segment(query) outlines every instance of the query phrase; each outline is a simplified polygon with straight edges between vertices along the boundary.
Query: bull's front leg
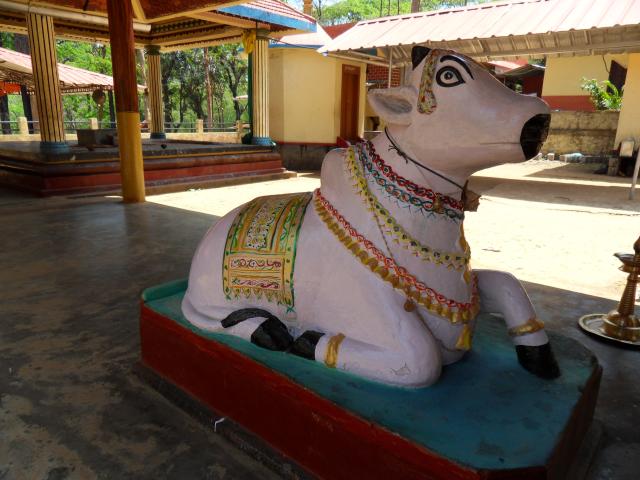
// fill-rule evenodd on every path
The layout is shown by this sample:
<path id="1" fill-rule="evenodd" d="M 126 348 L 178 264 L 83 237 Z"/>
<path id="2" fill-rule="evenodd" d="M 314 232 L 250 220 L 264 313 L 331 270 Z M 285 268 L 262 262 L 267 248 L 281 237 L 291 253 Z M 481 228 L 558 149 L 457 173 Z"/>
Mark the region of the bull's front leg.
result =
<path id="1" fill-rule="evenodd" d="M 477 276 L 481 299 L 482 312 L 502 314 L 510 335 L 516 347 L 519 362 L 526 369 L 537 376 L 550 379 L 559 377 L 560 372 L 542 322 L 537 319 L 535 310 L 523 286 L 515 276 L 506 272 L 489 270 L 474 270 Z"/>

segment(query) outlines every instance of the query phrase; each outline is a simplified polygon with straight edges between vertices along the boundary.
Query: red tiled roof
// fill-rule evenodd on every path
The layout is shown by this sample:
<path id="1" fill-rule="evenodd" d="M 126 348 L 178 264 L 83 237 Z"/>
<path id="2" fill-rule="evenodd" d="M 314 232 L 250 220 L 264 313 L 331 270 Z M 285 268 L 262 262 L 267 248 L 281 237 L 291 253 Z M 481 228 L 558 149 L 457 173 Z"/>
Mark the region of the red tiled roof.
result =
<path id="1" fill-rule="evenodd" d="M 324 29 L 326 32 L 332 39 L 335 38 L 351 28 L 356 24 L 354 23 L 347 23 L 343 24 L 325 26 Z"/>
<path id="2" fill-rule="evenodd" d="M 64 64 L 58 63 L 58 69 L 62 92 L 77 92 L 84 91 L 89 92 L 98 88 L 105 90 L 113 90 L 113 80 L 111 76 L 89 71 Z M 32 76 L 31 56 L 4 48 L 0 48 L 0 77 L 10 80 L 13 76 L 22 79 L 29 77 L 28 86 L 32 87 L 33 83 Z M 145 86 L 138 85 L 138 89 L 144 90 Z"/>
<path id="3" fill-rule="evenodd" d="M 253 0 L 243 5 L 263 10 L 267 12 L 285 16 L 298 20 L 307 21 L 307 22 L 316 23 L 316 20 L 311 16 L 305 14 L 295 9 L 289 5 L 279 0 Z"/>

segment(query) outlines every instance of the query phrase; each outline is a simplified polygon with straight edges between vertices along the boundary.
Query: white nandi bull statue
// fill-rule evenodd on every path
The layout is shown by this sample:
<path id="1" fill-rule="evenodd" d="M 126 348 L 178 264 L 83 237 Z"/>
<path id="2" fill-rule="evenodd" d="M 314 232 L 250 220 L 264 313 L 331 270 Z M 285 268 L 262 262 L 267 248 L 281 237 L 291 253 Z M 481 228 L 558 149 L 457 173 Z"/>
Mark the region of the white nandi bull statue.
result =
<path id="1" fill-rule="evenodd" d="M 413 67 L 405 86 L 370 92 L 368 101 L 389 127 L 373 140 L 330 152 L 322 163 L 321 188 L 313 193 L 260 197 L 228 213 L 209 230 L 195 253 L 182 309 L 187 319 L 201 329 L 235 335 L 272 350 L 282 350 L 387 384 L 416 387 L 430 385 L 439 379 L 442 366 L 458 361 L 470 347 L 478 310 L 502 314 L 523 367 L 540 376 L 550 378 L 560 375 L 543 326 L 519 280 L 506 272 L 470 270 L 470 251 L 463 232 L 465 182 L 473 172 L 499 164 L 524 161 L 536 155 L 545 139 L 549 120 L 548 106 L 538 98 L 520 95 L 503 86 L 478 63 L 454 52 L 415 47 L 412 53 Z"/>

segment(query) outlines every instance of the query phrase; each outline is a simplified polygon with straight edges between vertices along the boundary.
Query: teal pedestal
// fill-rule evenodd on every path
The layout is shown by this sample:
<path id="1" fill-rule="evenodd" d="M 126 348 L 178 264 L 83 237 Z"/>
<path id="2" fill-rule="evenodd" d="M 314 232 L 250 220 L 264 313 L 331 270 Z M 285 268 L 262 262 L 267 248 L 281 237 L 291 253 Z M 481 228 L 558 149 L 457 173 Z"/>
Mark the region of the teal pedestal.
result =
<path id="1" fill-rule="evenodd" d="M 402 439 L 405 451 L 424 452 L 429 461 L 409 456 L 398 462 L 412 463 L 410 472 L 419 472 L 415 478 L 563 478 L 591 421 L 597 395 L 601 370 L 594 356 L 575 340 L 551 334 L 551 340 L 562 374 L 557 380 L 544 380 L 531 375 L 518 364 L 515 350 L 500 318 L 483 314 L 479 319 L 472 350 L 458 363 L 445 367 L 439 382 L 429 388 L 409 389 L 386 386 L 285 353 L 268 351 L 236 337 L 199 330 L 185 320 L 180 307 L 187 282 L 181 281 L 148 289 L 143 296 L 143 323 L 147 315 L 158 322 L 143 329 L 143 362 L 148 347 L 149 367 L 195 396 L 205 395 L 199 387 L 188 384 L 198 380 L 176 378 L 171 359 L 155 349 L 149 342 L 162 343 L 162 335 L 154 336 L 159 328 L 175 328 L 170 335 L 185 331 L 185 342 L 195 342 L 194 348 L 210 347 L 214 353 L 220 348 L 248 361 L 245 380 L 251 384 L 253 375 L 271 374 L 292 388 L 313 396 L 322 405 L 328 405 L 355 422 L 363 422 L 375 432 L 380 432 L 381 451 L 385 451 L 384 443 Z M 323 470 L 322 463 L 306 457 L 275 435 L 267 438 L 277 448 L 317 474 L 334 476 L 334 470 Z M 251 425 L 252 418 L 242 410 L 237 421 L 265 438 L 265 432 Z M 357 429 L 339 421 L 334 427 L 333 436 L 350 435 Z M 232 387 L 230 391 L 212 392 L 213 398 L 200 399 L 217 410 L 216 395 L 235 395 Z M 187 344 L 167 345 L 163 349 L 189 349 Z M 324 441 L 319 433 L 315 450 L 322 450 Z M 279 398 L 266 400 L 266 404 L 286 401 Z M 351 473 L 361 472 L 361 467 L 355 466 Z M 418 474 L 424 463 L 424 477 Z M 442 469 L 441 477 L 432 470 Z M 454 470 L 462 473 L 447 477 Z M 233 412 L 221 412 L 234 418 Z M 296 421 L 283 418 L 283 422 Z"/>

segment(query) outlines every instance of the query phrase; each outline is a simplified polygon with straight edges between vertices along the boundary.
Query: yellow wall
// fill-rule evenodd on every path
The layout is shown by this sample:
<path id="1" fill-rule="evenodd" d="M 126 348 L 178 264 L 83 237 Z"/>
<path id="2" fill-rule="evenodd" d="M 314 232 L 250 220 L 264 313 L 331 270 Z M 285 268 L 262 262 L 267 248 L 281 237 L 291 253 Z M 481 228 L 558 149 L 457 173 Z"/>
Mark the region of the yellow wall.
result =
<path id="1" fill-rule="evenodd" d="M 628 60 L 628 54 L 621 55 L 598 55 L 567 57 L 551 57 L 547 58 L 542 95 L 545 96 L 576 96 L 589 95 L 580 86 L 583 77 L 590 79 L 594 78 L 600 81 L 608 79 L 608 69 L 610 68 L 611 60 L 614 60 L 626 68 Z"/>
<path id="2" fill-rule="evenodd" d="M 364 123 L 366 65 L 361 63 L 345 61 L 321 55 L 311 49 L 299 48 L 272 48 L 269 52 L 270 134 L 275 142 L 304 143 L 323 143 L 334 144 L 340 132 L 340 116 L 342 65 L 347 64 L 361 67 L 358 133 L 363 136 Z"/>
<path id="3" fill-rule="evenodd" d="M 629 56 L 627 76 L 619 119 L 615 143 L 616 148 L 621 141 L 630 138 L 634 139 L 637 147 L 640 143 L 640 53 L 631 53 Z"/>

